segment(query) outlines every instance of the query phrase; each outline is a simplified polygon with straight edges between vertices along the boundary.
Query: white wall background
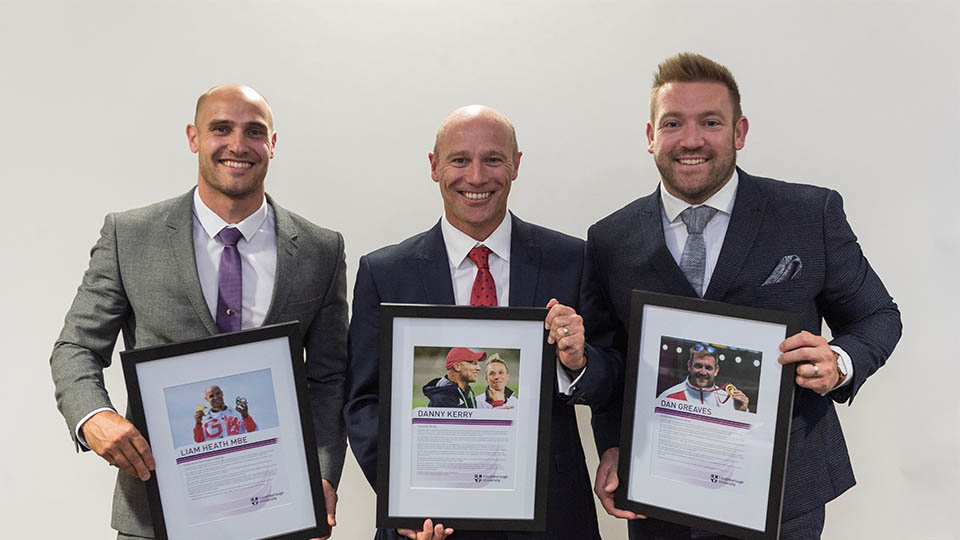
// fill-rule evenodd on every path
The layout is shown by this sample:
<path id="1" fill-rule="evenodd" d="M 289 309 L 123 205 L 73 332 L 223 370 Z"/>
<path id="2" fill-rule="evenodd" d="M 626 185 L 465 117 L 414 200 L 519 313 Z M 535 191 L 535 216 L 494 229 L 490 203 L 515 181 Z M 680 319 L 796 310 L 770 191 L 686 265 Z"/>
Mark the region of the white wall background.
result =
<path id="1" fill-rule="evenodd" d="M 828 506 L 825 538 L 958 538 L 956 491 L 960 478 L 960 441 L 956 405 L 957 269 L 960 265 L 960 236 L 953 217 L 960 194 L 958 160 L 960 5 L 954 1 L 566 1 L 270 1 L 0 1 L 0 75 L 3 208 L 0 330 L 4 347 L 0 465 L 0 526 L 4 538 L 107 538 L 113 470 L 90 454 L 76 455 L 54 403 L 47 360 L 106 212 L 140 206 L 185 192 L 196 180 L 196 159 L 187 149 L 184 131 L 197 96 L 212 84 L 241 80 L 261 90 L 273 103 L 279 135 L 278 153 L 268 176 L 268 189 L 283 205 L 346 235 L 351 286 L 359 255 L 428 228 L 440 214 L 440 199 L 428 174 L 427 154 L 440 119 L 456 106 L 480 101 L 501 110 L 514 120 L 525 157 L 510 205 L 522 218 L 583 237 L 588 225 L 655 187 L 657 178 L 644 138 L 649 83 L 657 62 L 681 50 L 699 51 L 731 67 L 740 83 L 751 129 L 739 162 L 748 172 L 838 188 L 862 246 L 903 311 L 904 337 L 888 365 L 865 385 L 854 406 L 840 410 L 859 485 Z M 374 498 L 351 457 L 344 478 L 335 539 L 368 539 L 373 528 Z M 106 375 L 115 403 L 125 403 L 121 371 L 116 365 Z M 604 523 L 604 538 L 625 538 L 624 525 L 612 520 Z"/>

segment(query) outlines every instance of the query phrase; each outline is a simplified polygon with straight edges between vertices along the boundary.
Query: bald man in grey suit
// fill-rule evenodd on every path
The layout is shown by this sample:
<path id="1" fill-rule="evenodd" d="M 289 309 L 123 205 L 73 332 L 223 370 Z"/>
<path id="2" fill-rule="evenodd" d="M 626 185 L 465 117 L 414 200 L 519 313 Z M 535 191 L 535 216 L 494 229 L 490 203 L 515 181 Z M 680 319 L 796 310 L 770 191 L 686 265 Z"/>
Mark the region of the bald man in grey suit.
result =
<path id="1" fill-rule="evenodd" d="M 264 180 L 276 142 L 271 109 L 261 94 L 244 85 L 215 86 L 199 98 L 194 123 L 186 127 L 189 147 L 199 158 L 198 187 L 183 195 L 147 207 L 108 215 L 50 360 L 58 406 L 79 449 L 92 451 L 120 470 L 114 495 L 112 525 L 120 538 L 154 537 L 144 481 L 148 479 L 155 464 L 148 444 L 132 424 L 116 412 L 103 383 L 103 369 L 109 366 L 118 334 L 121 330 L 127 350 L 216 335 L 230 318 L 241 318 L 234 330 L 297 320 L 304 348 L 308 386 L 330 526 L 335 524 L 336 485 L 340 477 L 345 451 L 344 428 L 341 414 L 346 353 L 347 314 L 343 239 L 339 233 L 319 227 L 277 205 L 264 191 Z M 217 281 L 224 244 L 218 232 L 235 227 L 241 234 L 236 246 L 242 267 L 242 309 L 224 310 Z"/>

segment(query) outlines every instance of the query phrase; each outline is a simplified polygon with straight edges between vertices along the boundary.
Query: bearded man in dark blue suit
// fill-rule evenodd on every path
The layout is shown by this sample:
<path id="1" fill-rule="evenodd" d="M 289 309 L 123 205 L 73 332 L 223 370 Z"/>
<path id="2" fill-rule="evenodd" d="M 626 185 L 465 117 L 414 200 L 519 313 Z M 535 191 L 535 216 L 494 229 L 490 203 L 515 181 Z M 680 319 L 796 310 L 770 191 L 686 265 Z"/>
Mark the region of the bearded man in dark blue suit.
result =
<path id="1" fill-rule="evenodd" d="M 502 114 L 483 106 L 468 106 L 452 112 L 440 127 L 433 152 L 429 156 L 433 179 L 438 183 L 444 204 L 444 215 L 434 227 L 399 244 L 385 247 L 361 258 L 353 297 L 353 315 L 349 332 L 349 360 L 345 417 L 350 445 L 368 481 L 376 487 L 380 321 L 380 302 L 475 305 L 544 306 L 551 308 L 545 323 L 552 341 L 557 342 L 557 389 L 553 398 L 546 533 L 522 533 L 454 531 L 428 520 L 420 531 L 400 530 L 401 536 L 418 540 L 441 540 L 451 534 L 454 540 L 497 539 L 588 540 L 599 539 L 597 520 L 573 403 L 598 404 L 609 399 L 609 386 L 600 389 L 582 388 L 578 382 L 593 368 L 589 359 L 601 354 L 584 343 L 583 320 L 576 314 L 583 277 L 584 241 L 522 221 L 507 210 L 507 196 L 519 170 L 520 158 L 514 128 Z M 473 289 L 485 264 L 472 260 L 474 250 L 481 250 L 496 291 Z M 377 538 L 395 538 L 398 532 L 380 530 Z"/>
<path id="2" fill-rule="evenodd" d="M 743 148 L 749 124 L 741 112 L 739 91 L 730 70 L 698 54 L 682 53 L 660 64 L 651 93 L 651 117 L 646 129 L 649 146 L 663 181 L 654 193 L 633 202 L 590 227 L 587 240 L 587 272 L 594 277 L 582 305 L 589 340 L 597 344 L 607 338 L 620 355 L 593 358 L 582 384 L 587 385 L 591 376 L 602 376 L 622 391 L 631 289 L 694 297 L 735 304 L 801 313 L 803 332 L 782 341 L 780 363 L 796 363 L 796 384 L 780 538 L 817 539 L 823 530 L 825 504 L 854 485 L 855 479 L 834 403 L 851 402 L 863 384 L 889 357 L 901 334 L 900 314 L 894 302 L 864 257 L 844 213 L 840 194 L 828 189 L 752 176 L 736 167 L 736 151 Z M 612 494 L 618 484 L 617 473 L 621 402 L 617 395 L 604 406 L 594 407 L 594 430 L 601 458 L 594 490 L 609 514 L 630 519 L 638 516 L 614 507 Z M 707 532 L 652 519 L 635 519 L 627 525 L 631 539 L 718 538 Z M 830 342 L 819 335 L 825 319 L 834 337 Z"/>

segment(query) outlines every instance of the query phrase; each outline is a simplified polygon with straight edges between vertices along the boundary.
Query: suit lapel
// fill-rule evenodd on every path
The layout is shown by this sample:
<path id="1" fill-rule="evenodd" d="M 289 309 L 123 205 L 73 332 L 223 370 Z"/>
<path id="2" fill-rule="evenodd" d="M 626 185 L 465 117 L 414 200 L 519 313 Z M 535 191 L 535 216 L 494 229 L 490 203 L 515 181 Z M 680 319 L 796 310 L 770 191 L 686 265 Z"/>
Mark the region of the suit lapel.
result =
<path id="1" fill-rule="evenodd" d="M 673 257 L 665 243 L 662 217 L 660 188 L 647 198 L 644 205 L 639 208 L 635 218 L 639 226 L 635 228 L 635 233 L 624 239 L 626 246 L 639 246 L 642 251 L 638 260 L 648 260 L 664 284 L 666 292 L 670 294 L 686 296 L 698 296 L 694 290 Z M 643 282 L 641 279 L 634 282 Z"/>
<path id="2" fill-rule="evenodd" d="M 760 192 L 753 178 L 738 168 L 739 182 L 735 203 L 719 257 L 704 298 L 712 300 L 722 300 L 724 296 L 739 274 L 747 256 L 754 243 L 762 223 L 766 201 Z"/>
<path id="3" fill-rule="evenodd" d="M 418 249 L 417 261 L 426 304 L 451 305 L 456 304 L 448 259 L 439 220 L 436 225 L 424 234 Z"/>
<path id="4" fill-rule="evenodd" d="M 533 229 L 528 224 L 517 218 L 511 212 L 512 226 L 510 260 L 510 289 L 508 302 L 510 306 L 534 306 L 541 259 L 541 250 L 533 234 Z"/>
<path id="5" fill-rule="evenodd" d="M 205 327 L 211 335 L 217 334 L 218 330 L 204 298 L 198 275 L 193 237 L 193 189 L 185 195 L 182 196 L 169 215 L 166 224 L 170 231 L 170 249 L 174 263 L 174 270 L 187 296 Z"/>
<path id="6" fill-rule="evenodd" d="M 268 195 L 266 200 L 274 210 L 277 250 L 277 263 L 275 280 L 271 303 L 263 322 L 264 326 L 275 323 L 282 312 L 289 294 L 299 275 L 298 268 L 299 259 L 298 255 L 300 247 L 297 242 L 298 232 L 288 212 L 276 204 Z"/>

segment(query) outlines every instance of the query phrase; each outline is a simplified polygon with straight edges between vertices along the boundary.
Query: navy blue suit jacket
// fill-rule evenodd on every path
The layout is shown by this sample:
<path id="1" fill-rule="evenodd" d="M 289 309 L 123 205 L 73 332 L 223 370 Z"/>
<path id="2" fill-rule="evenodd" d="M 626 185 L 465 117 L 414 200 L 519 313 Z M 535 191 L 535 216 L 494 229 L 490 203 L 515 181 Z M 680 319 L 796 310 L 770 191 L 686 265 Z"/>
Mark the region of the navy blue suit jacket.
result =
<path id="1" fill-rule="evenodd" d="M 834 334 L 831 344 L 841 347 L 854 362 L 854 375 L 850 384 L 825 396 L 798 387 L 795 395 L 782 516 L 784 521 L 816 509 L 854 485 L 855 480 L 834 402 L 851 401 L 868 377 L 881 367 L 892 352 L 901 334 L 900 314 L 895 303 L 863 255 L 843 212 L 841 196 L 833 190 L 751 176 L 738 169 L 739 183 L 729 225 L 717 263 L 704 298 L 734 304 L 802 313 L 802 329 L 819 335 L 824 319 Z M 587 234 L 587 268 L 595 277 L 583 302 L 588 339 L 608 337 L 619 350 L 620 356 L 607 357 L 605 369 L 597 370 L 623 386 L 623 365 L 632 289 L 692 297 L 696 294 L 665 245 L 659 190 L 635 201 L 592 226 Z M 606 406 L 595 408 L 593 425 L 599 452 L 618 445 L 622 402 L 616 396 Z M 793 280 L 760 286 L 786 255 L 800 256 L 803 271 Z"/>
<path id="2" fill-rule="evenodd" d="M 395 245 L 380 249 L 361 258 L 354 293 L 348 344 L 347 396 L 344 411 L 350 445 L 360 466 L 371 485 L 376 486 L 378 423 L 378 400 L 380 303 L 456 304 L 446 248 L 439 221 L 433 228 Z M 453 538 L 539 538 L 580 540 L 599 539 L 595 508 L 572 403 L 588 403 L 585 394 L 577 388 L 569 397 L 556 392 L 553 399 L 546 534 L 493 534 L 473 535 L 458 530 Z M 523 222 L 511 214 L 512 226 L 509 305 L 516 307 L 543 307 L 554 296 L 563 304 L 578 309 L 583 266 L 583 240 Z"/>

